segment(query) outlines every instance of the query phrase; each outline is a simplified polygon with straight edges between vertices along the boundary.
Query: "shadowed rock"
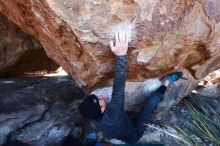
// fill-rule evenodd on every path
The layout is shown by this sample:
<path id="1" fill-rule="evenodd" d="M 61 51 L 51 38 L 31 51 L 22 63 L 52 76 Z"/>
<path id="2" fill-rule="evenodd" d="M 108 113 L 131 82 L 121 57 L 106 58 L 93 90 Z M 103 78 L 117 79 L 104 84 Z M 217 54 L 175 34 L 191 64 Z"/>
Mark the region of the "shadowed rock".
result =
<path id="1" fill-rule="evenodd" d="M 0 13 L 0 77 L 5 76 L 11 76 L 19 74 L 29 73 L 33 72 L 42 71 L 46 72 L 55 71 L 59 66 L 55 63 L 49 58 L 47 56 L 42 46 L 38 40 L 31 36 L 25 33 L 19 28 Z"/>
<path id="2" fill-rule="evenodd" d="M 37 145 L 37 146 L 44 145 L 57 145 L 63 138 L 69 134 L 74 130 L 75 124 L 82 125 L 82 119 L 77 110 L 76 110 L 80 101 L 79 99 L 83 97 L 83 92 L 79 89 L 77 85 L 67 77 L 47 77 L 43 78 L 18 78 L 14 79 L 0 80 L 0 90 L 0 100 L 0 144 L 4 143 L 7 140 L 19 139 L 30 144 Z"/>

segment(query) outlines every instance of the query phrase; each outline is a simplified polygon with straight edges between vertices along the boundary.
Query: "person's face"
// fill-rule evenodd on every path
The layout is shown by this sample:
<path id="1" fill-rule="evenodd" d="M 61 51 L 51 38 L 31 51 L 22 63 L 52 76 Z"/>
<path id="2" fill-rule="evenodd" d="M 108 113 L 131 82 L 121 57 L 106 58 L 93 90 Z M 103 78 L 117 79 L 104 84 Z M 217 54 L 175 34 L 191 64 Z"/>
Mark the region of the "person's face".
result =
<path id="1" fill-rule="evenodd" d="M 101 109 L 102 114 L 105 110 L 107 106 L 107 102 L 105 101 L 104 96 L 100 95 L 99 97 L 98 95 L 99 104 L 101 108 Z"/>

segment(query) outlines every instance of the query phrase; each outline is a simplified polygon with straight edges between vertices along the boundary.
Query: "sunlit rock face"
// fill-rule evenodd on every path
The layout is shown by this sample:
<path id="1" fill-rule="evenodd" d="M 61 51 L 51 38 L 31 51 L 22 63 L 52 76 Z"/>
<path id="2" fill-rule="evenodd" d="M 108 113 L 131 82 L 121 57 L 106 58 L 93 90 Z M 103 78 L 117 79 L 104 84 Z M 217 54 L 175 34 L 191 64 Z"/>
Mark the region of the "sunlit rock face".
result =
<path id="1" fill-rule="evenodd" d="M 0 13 L 0 75 L 1 77 L 6 76 L 11 76 L 11 75 L 27 73 L 39 71 L 55 71 L 59 66 L 50 59 L 47 56 L 42 46 L 38 40 L 31 36 L 26 34 L 19 28 Z"/>
<path id="2" fill-rule="evenodd" d="M 147 1 L 143 0 L 84 0 L 38 0 L 34 1 L 24 0 L 5 0 L 0 2 L 0 11 L 26 32 L 38 38 L 47 53 L 48 56 L 60 64 L 72 77 L 84 91 L 90 91 L 96 87 L 102 85 L 106 85 L 109 80 L 113 78 L 113 72 L 114 58 L 108 45 L 109 40 L 113 37 L 112 32 L 120 27 L 130 27 L 132 30 L 128 53 L 129 59 L 128 66 L 128 80 L 133 81 L 141 81 L 145 79 L 164 75 L 169 72 L 177 70 L 183 71 L 185 79 L 181 80 L 177 85 L 180 90 L 173 90 L 178 98 L 185 96 L 195 87 L 199 80 L 210 72 L 220 68 L 220 6 L 220 0 L 204 0 L 200 1 L 190 0 L 178 0 L 174 1 L 166 0 L 151 0 Z"/>

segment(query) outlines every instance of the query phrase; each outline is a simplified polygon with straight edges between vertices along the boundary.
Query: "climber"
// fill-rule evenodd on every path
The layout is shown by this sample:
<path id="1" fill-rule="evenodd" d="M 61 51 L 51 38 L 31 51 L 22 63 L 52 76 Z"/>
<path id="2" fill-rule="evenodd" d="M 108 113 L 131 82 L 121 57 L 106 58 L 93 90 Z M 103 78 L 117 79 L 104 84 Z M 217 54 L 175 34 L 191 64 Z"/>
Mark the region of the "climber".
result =
<path id="1" fill-rule="evenodd" d="M 134 119 L 130 119 L 124 109 L 125 89 L 125 85 L 127 73 L 127 57 L 128 43 L 128 39 L 127 35 L 125 31 L 120 30 L 115 32 L 115 46 L 111 40 L 110 44 L 111 50 L 115 56 L 115 63 L 114 78 L 112 92 L 112 96 L 108 104 L 103 95 L 95 96 L 97 95 L 92 94 L 86 97 L 86 99 L 79 105 L 79 110 L 82 116 L 93 121 L 97 129 L 101 131 L 109 137 L 118 139 L 123 141 L 127 143 L 133 143 L 137 142 L 144 132 L 146 128 L 146 123 L 150 121 L 152 116 L 152 112 L 163 99 L 163 97 L 168 85 L 176 81 L 182 77 L 182 72 L 175 72 L 164 77 L 159 80 L 161 82 L 160 87 L 147 98 L 144 105 Z"/>

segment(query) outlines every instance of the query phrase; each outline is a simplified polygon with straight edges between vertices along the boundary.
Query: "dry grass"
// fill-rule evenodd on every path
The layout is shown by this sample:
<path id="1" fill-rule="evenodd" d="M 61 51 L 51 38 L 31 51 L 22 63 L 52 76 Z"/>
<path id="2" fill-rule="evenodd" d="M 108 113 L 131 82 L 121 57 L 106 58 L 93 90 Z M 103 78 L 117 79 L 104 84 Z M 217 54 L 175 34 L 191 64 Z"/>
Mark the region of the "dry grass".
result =
<path id="1" fill-rule="evenodd" d="M 187 107 L 186 110 L 186 114 L 185 119 L 182 119 L 175 127 L 175 128 L 183 137 L 190 145 L 196 146 L 213 144 L 214 145 L 220 146 L 220 124 L 215 121 L 220 121 L 220 116 L 211 106 L 211 105 L 201 100 L 201 98 L 196 97 L 192 95 L 190 95 L 190 100 L 183 100 L 184 105 Z M 218 120 L 213 120 L 216 119 Z"/>

